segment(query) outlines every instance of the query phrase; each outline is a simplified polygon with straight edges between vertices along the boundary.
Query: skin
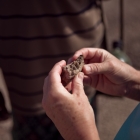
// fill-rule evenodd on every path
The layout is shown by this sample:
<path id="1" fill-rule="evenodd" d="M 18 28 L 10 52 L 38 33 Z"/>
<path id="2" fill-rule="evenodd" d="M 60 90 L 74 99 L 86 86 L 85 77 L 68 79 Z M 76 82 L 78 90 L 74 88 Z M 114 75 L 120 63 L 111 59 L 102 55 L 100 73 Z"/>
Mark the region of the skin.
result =
<path id="1" fill-rule="evenodd" d="M 76 52 L 72 58 L 70 58 L 69 62 L 75 60 L 79 55 L 83 54 L 86 63 L 83 68 L 83 73 L 80 72 L 73 80 L 68 88 L 71 90 L 71 93 L 62 85 L 61 80 L 62 67 L 66 65 L 66 61 L 61 61 L 56 64 L 55 65 L 50 72 L 48 76 L 45 80 L 43 88 L 43 96 L 42 103 L 44 110 L 45 108 L 46 113 L 54 123 L 61 134 L 65 140 L 99 140 L 99 137 L 95 122 L 94 113 L 92 107 L 91 107 L 83 89 L 83 83 L 91 86 L 104 93 L 115 96 L 125 96 L 130 98 L 135 99 L 140 101 L 140 72 L 123 62 L 122 62 L 106 51 L 102 49 L 89 48 L 85 48 Z"/>
<path id="2" fill-rule="evenodd" d="M 137 70 L 123 62 L 119 60 L 108 52 L 102 49 L 84 48 L 75 53 L 73 57 L 68 61 L 70 61 L 77 58 L 79 55 L 83 54 L 85 61 L 86 64 L 84 65 L 83 70 L 83 71 L 85 75 L 84 79 L 84 83 L 89 85 L 95 88 L 95 89 L 107 94 L 115 96 L 124 96 L 140 101 L 140 71 Z"/>
<path id="3" fill-rule="evenodd" d="M 93 140 L 93 136 L 98 140 L 99 140 L 99 138 L 95 122 L 93 110 L 89 103 L 88 99 L 84 92 L 83 87 L 83 80 L 84 76 L 83 73 L 79 73 L 73 80 L 71 89 L 72 89 L 71 93 L 66 90 L 63 86 L 61 82 L 61 78 L 60 75 L 62 71 L 62 66 L 66 65 L 65 61 L 61 61 L 55 65 L 49 74 L 49 75 L 45 80 L 43 89 L 44 93 L 42 103 L 42 104 L 49 118 L 50 117 L 65 140 Z M 89 131 L 85 131 L 84 129 L 88 130 Z M 80 128 L 85 128 L 83 129 Z"/>

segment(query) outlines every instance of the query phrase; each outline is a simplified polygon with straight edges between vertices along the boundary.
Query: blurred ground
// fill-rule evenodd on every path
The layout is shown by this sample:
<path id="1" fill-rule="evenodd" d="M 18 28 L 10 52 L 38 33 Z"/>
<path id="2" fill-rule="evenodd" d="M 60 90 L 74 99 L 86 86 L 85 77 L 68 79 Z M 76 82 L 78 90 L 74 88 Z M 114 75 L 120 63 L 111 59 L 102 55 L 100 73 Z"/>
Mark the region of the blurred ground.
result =
<path id="1" fill-rule="evenodd" d="M 98 95 L 97 98 L 97 110 L 98 110 L 97 114 L 98 118 L 97 120 L 98 124 L 98 128 L 101 140 L 112 140 L 123 123 L 128 116 L 138 103 L 138 102 L 125 98 L 116 98 L 108 96 L 102 95 Z M 135 1 L 129 0 L 124 0 L 125 2 L 125 32 L 125 42 L 124 50 L 130 57 L 132 61 L 135 68 L 140 69 L 140 15 L 139 17 L 140 1 L 138 0 L 133 0 Z M 108 26 L 107 28 L 108 34 L 109 48 L 111 48 L 111 45 L 112 41 L 120 39 L 119 38 L 119 0 L 111 0 L 109 1 L 104 1 L 104 9 L 108 23 L 107 22 Z M 0 122 L 0 140 L 11 140 L 10 132 L 12 125 L 12 119 L 2 122 Z"/>

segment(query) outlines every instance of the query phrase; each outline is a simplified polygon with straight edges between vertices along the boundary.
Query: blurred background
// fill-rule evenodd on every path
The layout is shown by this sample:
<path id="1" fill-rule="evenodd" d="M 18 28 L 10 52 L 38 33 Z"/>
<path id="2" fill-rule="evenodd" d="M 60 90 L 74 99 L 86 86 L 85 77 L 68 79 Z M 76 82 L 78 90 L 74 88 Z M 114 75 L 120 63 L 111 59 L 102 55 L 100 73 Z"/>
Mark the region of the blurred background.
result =
<path id="1" fill-rule="evenodd" d="M 132 61 L 135 68 L 140 69 L 140 17 L 139 13 L 140 5 L 140 1 L 138 0 L 130 1 L 132 0 L 123 0 L 124 2 L 124 51 L 128 54 Z M 111 47 L 112 43 L 112 41 L 119 39 L 119 30 L 120 26 L 119 19 L 119 12 L 120 8 L 119 3 L 120 0 L 109 0 L 103 2 L 104 10 L 107 20 L 107 26 L 108 42 L 109 48 Z"/>
<path id="2" fill-rule="evenodd" d="M 101 95 L 97 95 L 97 124 L 101 140 L 111 140 L 113 139 L 123 123 L 128 116 L 136 106 L 139 102 L 125 98 L 120 98 Z M 131 58 L 133 65 L 135 68 L 140 70 L 140 17 L 139 13 L 140 5 L 140 1 L 138 0 L 124 0 L 124 50 L 129 57 Z M 108 48 L 111 49 L 112 47 L 112 42 L 115 40 L 119 40 L 120 31 L 119 14 L 120 7 L 119 4 L 119 0 L 109 0 L 103 2 L 103 8 L 106 16 L 107 24 L 107 34 Z M 12 120 L 11 118 L 3 122 L 2 120 L 0 123 L 0 140 L 11 140 L 10 129 L 11 131 L 12 124 Z M 5 93 L 7 102 L 9 102 L 7 92 L 7 90 L 5 90 L 5 85 L 1 84 L 4 83 L 2 77 L 0 83 L 1 87 Z"/>
<path id="3" fill-rule="evenodd" d="M 97 123 L 100 136 L 101 140 L 113 140 L 116 134 L 120 128 L 121 126 L 128 116 L 136 106 L 139 102 L 130 99 L 124 98 L 119 98 L 109 97 L 101 95 L 100 94 L 97 98 L 97 119 L 98 117 Z M 129 0 L 124 0 L 124 46 L 123 48 L 126 53 L 131 59 L 132 63 L 135 68 L 140 70 L 140 17 L 139 13 L 140 5 L 140 1 L 138 0 L 133 0 L 135 1 Z M 113 49 L 112 48 L 112 43 L 114 40 L 118 40 L 120 37 L 120 19 L 119 21 L 120 16 L 119 14 L 120 6 L 119 4 L 120 0 L 110 0 L 108 1 L 104 1 L 103 4 L 103 8 L 106 16 L 107 24 L 107 37 L 109 50 Z"/>

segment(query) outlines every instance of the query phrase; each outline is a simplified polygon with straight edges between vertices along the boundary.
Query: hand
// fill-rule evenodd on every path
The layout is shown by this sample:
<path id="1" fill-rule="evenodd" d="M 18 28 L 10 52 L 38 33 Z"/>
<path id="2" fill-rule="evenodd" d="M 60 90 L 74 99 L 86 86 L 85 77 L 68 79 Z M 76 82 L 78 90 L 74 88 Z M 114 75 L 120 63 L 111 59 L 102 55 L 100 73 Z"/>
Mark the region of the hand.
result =
<path id="1" fill-rule="evenodd" d="M 84 79 L 84 83 L 92 86 L 98 90 L 105 93 L 112 95 L 119 96 L 125 96 L 138 100 L 140 100 L 140 95 L 136 93 L 135 95 L 130 95 L 132 90 L 132 87 L 139 82 L 140 84 L 140 73 L 136 70 L 130 66 L 123 62 L 119 60 L 108 52 L 102 49 L 92 48 L 85 48 L 76 52 L 74 55 L 69 61 L 71 61 L 75 59 L 80 55 L 82 54 L 84 56 L 85 62 L 86 63 L 83 68 L 83 71 L 85 75 Z M 140 89 L 135 89 L 137 90 L 136 92 Z"/>
<path id="2" fill-rule="evenodd" d="M 60 74 L 61 76 L 62 68 L 65 64 L 66 65 L 65 61 L 61 61 L 54 66 L 45 80 L 43 88 L 43 98 L 42 103 L 44 110 L 45 108 L 46 113 L 51 120 L 52 120 L 63 137 L 64 139 L 69 140 L 95 140 L 93 139 L 98 140 L 99 138 L 95 123 L 93 110 L 89 103 L 88 99 L 84 92 L 83 87 L 83 77 L 84 77 L 83 73 L 80 73 L 73 79 L 72 84 L 72 93 L 69 93 L 62 84 Z"/>

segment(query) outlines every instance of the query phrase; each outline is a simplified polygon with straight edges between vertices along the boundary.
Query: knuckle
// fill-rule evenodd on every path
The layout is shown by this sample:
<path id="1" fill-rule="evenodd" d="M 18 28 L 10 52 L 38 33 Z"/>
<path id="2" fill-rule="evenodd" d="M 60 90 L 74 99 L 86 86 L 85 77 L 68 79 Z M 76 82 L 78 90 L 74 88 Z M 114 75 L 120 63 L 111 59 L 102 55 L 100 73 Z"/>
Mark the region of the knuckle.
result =
<path id="1" fill-rule="evenodd" d="M 97 72 L 98 74 L 99 70 L 99 65 L 95 63 L 93 67 L 91 67 L 91 68 L 93 72 Z"/>
<path id="2" fill-rule="evenodd" d="M 112 61 L 108 61 L 109 68 L 112 70 L 114 70 L 115 66 L 114 62 Z"/>
<path id="3" fill-rule="evenodd" d="M 100 65 L 96 64 L 98 63 L 93 63 L 95 64 L 89 66 L 90 68 L 90 73 L 93 74 L 99 73 Z"/>

